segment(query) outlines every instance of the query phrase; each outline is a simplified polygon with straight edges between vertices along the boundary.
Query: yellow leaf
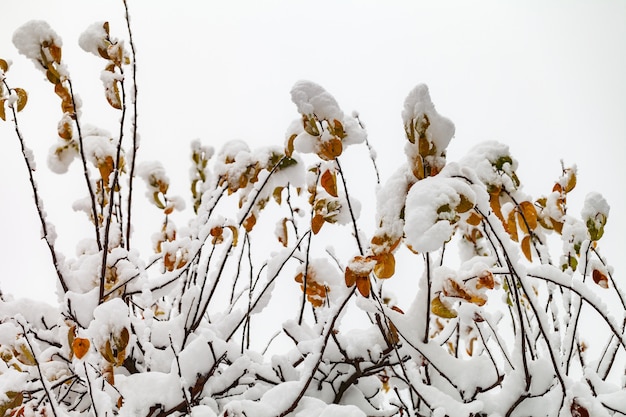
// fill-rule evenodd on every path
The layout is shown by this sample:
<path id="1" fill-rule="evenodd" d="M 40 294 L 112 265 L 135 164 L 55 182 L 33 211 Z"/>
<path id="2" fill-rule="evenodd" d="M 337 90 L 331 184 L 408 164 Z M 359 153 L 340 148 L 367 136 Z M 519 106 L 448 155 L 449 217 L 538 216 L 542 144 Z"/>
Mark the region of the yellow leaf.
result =
<path id="1" fill-rule="evenodd" d="M 522 239 L 521 246 L 522 252 L 523 252 L 527 259 L 531 262 L 532 262 L 532 255 L 530 241 L 530 237 L 531 236 L 527 235 Z"/>
<path id="2" fill-rule="evenodd" d="M 230 229 L 233 236 L 232 246 L 235 247 L 237 246 L 238 242 L 238 230 L 235 226 L 229 225 L 230 226 L 226 226 Z"/>
<path id="3" fill-rule="evenodd" d="M 336 174 L 329 170 L 325 170 L 321 177 L 320 182 L 325 191 L 329 193 L 332 197 L 338 197 L 337 188 Z"/>
<path id="4" fill-rule="evenodd" d="M 443 302 L 438 295 L 438 296 L 432 299 L 431 304 L 431 312 L 436 315 L 443 318 L 448 319 L 457 317 L 457 313 L 453 310 L 447 307 Z"/>
<path id="5" fill-rule="evenodd" d="M 289 138 L 285 149 L 285 154 L 287 157 L 291 157 L 293 153 L 294 149 L 294 142 L 297 137 L 297 135 L 296 134 L 292 134 Z"/>
<path id="6" fill-rule="evenodd" d="M 88 339 L 80 338 L 75 338 L 72 343 L 72 350 L 74 354 L 78 359 L 82 359 L 89 350 L 90 344 L 90 343 Z"/>
<path id="7" fill-rule="evenodd" d="M 380 279 L 384 279 L 389 278 L 394 275 L 395 271 L 395 258 L 393 254 L 389 252 L 384 252 L 375 256 L 376 261 L 376 265 L 374 267 L 374 274 Z"/>
<path id="8" fill-rule="evenodd" d="M 282 201 L 282 192 L 284 188 L 285 187 L 280 186 L 275 188 L 272 195 L 274 199 L 278 205 L 281 205 Z"/>

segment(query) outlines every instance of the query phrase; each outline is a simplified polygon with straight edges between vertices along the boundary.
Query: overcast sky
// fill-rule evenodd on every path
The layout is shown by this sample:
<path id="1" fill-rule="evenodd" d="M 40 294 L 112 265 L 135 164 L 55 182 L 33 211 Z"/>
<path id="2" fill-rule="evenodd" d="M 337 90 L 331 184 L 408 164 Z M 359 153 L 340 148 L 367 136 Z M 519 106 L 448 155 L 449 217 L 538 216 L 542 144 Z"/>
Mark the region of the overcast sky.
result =
<path id="1" fill-rule="evenodd" d="M 448 160 L 456 160 L 481 140 L 497 140 L 508 144 L 520 164 L 518 175 L 531 195 L 548 194 L 560 172 L 560 160 L 579 167 L 579 183 L 568 203 L 576 215 L 588 190 L 602 192 L 612 209 L 601 248 L 615 267 L 616 278 L 625 285 L 624 266 L 617 264 L 625 246 L 626 181 L 626 1 L 428 2 L 415 1 L 145 1 L 129 0 L 138 59 L 141 147 L 140 159 L 161 159 L 183 195 L 186 191 L 188 144 L 195 137 L 218 147 L 226 140 L 237 138 L 256 146 L 283 143 L 286 126 L 299 115 L 290 100 L 289 89 L 299 79 L 315 80 L 333 94 L 345 111 L 358 110 L 379 157 L 378 162 L 384 181 L 403 158 L 404 135 L 400 114 L 406 94 L 418 83 L 427 83 L 437 110 L 456 124 L 456 135 L 448 149 Z M 12 87 L 22 87 L 30 93 L 28 106 L 20 115 L 21 128 L 38 161 L 37 176 L 48 211 L 60 234 L 59 247 L 72 258 L 75 237 L 86 224 L 78 214 L 68 214 L 72 201 L 81 196 L 67 177 L 50 173 L 45 162 L 47 150 L 56 141 L 56 125 L 61 115 L 58 100 L 40 72 L 15 50 L 10 40 L 15 29 L 30 19 L 46 19 L 64 40 L 63 53 L 77 91 L 84 101 L 83 120 L 114 131 L 119 114 L 106 107 L 99 78 L 104 62 L 80 50 L 76 39 L 91 22 L 110 20 L 111 36 L 126 37 L 122 0 L 2 1 L 0 27 L 0 58 L 14 61 L 7 78 Z M 49 299 L 55 280 L 43 242 L 39 240 L 39 225 L 18 144 L 10 123 L 0 123 L 0 240 L 1 288 L 5 293 Z M 77 165 L 69 173 L 80 174 Z"/>

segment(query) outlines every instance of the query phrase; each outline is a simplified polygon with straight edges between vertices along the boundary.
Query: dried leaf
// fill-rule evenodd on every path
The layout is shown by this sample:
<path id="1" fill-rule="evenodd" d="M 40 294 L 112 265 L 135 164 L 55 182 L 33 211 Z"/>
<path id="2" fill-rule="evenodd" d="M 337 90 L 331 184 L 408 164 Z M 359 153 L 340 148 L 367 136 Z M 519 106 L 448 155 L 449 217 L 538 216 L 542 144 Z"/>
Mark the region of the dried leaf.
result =
<path id="1" fill-rule="evenodd" d="M 500 196 L 500 192 L 501 192 L 500 188 L 496 188 L 496 189 L 489 191 L 490 197 L 490 206 L 496 216 L 500 219 L 503 224 L 505 224 L 505 222 L 501 209 Z"/>
<path id="2" fill-rule="evenodd" d="M 565 174 L 567 177 L 567 182 L 564 189 L 564 192 L 567 193 L 571 192 L 575 187 L 577 182 L 576 171 L 570 168 L 565 169 Z"/>
<path id="3" fill-rule="evenodd" d="M 332 197 L 338 197 L 337 188 L 337 183 L 336 174 L 329 170 L 325 170 L 321 177 L 320 182 L 325 191 L 329 193 Z"/>
<path id="4" fill-rule="evenodd" d="M 80 338 L 75 338 L 72 343 L 72 350 L 74 354 L 78 359 L 82 359 L 89 350 L 90 346 L 90 343 L 88 339 Z"/>
<path id="5" fill-rule="evenodd" d="M 281 205 L 282 201 L 282 192 L 284 188 L 285 187 L 280 186 L 275 188 L 274 189 L 272 195 L 274 199 L 278 205 Z"/>
<path id="6" fill-rule="evenodd" d="M 243 223 L 243 226 L 247 233 L 248 232 L 249 233 L 253 228 L 256 223 L 256 217 L 254 214 L 250 214 Z"/>
<path id="7" fill-rule="evenodd" d="M 118 110 L 122 108 L 122 103 L 120 95 L 119 85 L 119 80 L 114 80 L 111 82 L 107 82 L 105 85 L 105 95 L 108 102 L 112 107 Z"/>
<path id="8" fill-rule="evenodd" d="M 357 277 L 356 282 L 357 289 L 362 296 L 367 298 L 370 294 L 370 284 L 369 277 L 365 276 L 361 276 Z"/>
<path id="9" fill-rule="evenodd" d="M 8 411 L 21 406 L 23 402 L 23 393 L 18 391 L 8 391 L 4 394 L 9 400 L 0 403 L 0 416 L 10 415 L 14 415 L 13 412 L 8 414 Z"/>
<path id="10" fill-rule="evenodd" d="M 5 105 L 6 99 L 0 99 L 0 118 L 4 121 L 6 121 Z"/>
<path id="11" fill-rule="evenodd" d="M 487 270 L 480 274 L 476 283 L 476 289 L 486 288 L 490 289 L 494 289 L 495 285 L 495 282 L 493 274 L 489 271 Z"/>
<path id="12" fill-rule="evenodd" d="M 127 328 L 125 326 L 122 330 L 118 339 L 116 339 L 116 347 L 120 350 L 125 350 L 129 342 L 130 338 L 129 332 Z"/>
<path id="13" fill-rule="evenodd" d="M 520 202 L 520 206 L 521 213 L 526 221 L 531 231 L 536 229 L 538 221 L 538 216 L 536 208 L 531 202 L 527 201 Z"/>
<path id="14" fill-rule="evenodd" d="M 506 230 L 510 236 L 513 241 L 517 242 L 518 240 L 517 225 L 516 218 L 516 214 L 515 210 L 512 210 L 508 215 L 508 219 L 506 225 Z"/>
<path id="15" fill-rule="evenodd" d="M 317 214 L 312 218 L 311 223 L 311 228 L 314 234 L 316 234 L 319 232 L 325 221 L 323 216 L 321 214 Z"/>
<path id="16" fill-rule="evenodd" d="M 605 289 L 609 288 L 608 287 L 608 279 L 606 275 L 598 269 L 594 269 L 592 273 L 592 277 L 594 282 L 601 287 Z"/>
<path id="17" fill-rule="evenodd" d="M 532 261 L 532 257 L 531 246 L 530 241 L 531 243 L 531 239 L 529 235 L 525 235 L 521 242 L 521 247 L 522 251 L 526 257 L 531 263 Z"/>
<path id="18" fill-rule="evenodd" d="M 343 148 L 341 140 L 334 138 L 326 141 L 322 141 L 319 145 L 319 149 L 317 153 L 320 158 L 328 161 L 333 160 L 341 155 Z"/>
<path id="19" fill-rule="evenodd" d="M 12 90 L 16 93 L 16 94 L 18 98 L 17 101 L 17 110 L 18 112 L 22 111 L 26 104 L 27 104 L 28 98 L 27 92 L 21 88 L 16 88 Z"/>
<path id="20" fill-rule="evenodd" d="M 431 304 L 431 312 L 436 315 L 443 318 L 447 319 L 451 319 L 457 317 L 457 313 L 453 310 L 445 305 L 438 295 L 438 296 L 432 299 Z"/>
<path id="21" fill-rule="evenodd" d="M 572 417 L 589 417 L 590 415 L 588 410 L 577 402 L 576 399 L 574 399 L 570 408 Z"/>
<path id="22" fill-rule="evenodd" d="M 385 279 L 389 278 L 394 275 L 395 271 L 395 258 L 393 254 L 389 252 L 384 252 L 375 256 L 376 264 L 374 267 L 374 274 L 380 279 Z"/>
<path id="23" fill-rule="evenodd" d="M 0 59 L 0 70 L 4 72 L 7 72 L 9 67 L 7 61 L 3 60 L 5 59 Z"/>
<path id="24" fill-rule="evenodd" d="M 457 213 L 464 213 L 468 211 L 474 207 L 474 203 L 464 195 L 460 193 L 460 202 L 457 206 L 456 209 Z"/>
<path id="25" fill-rule="evenodd" d="M 482 220 L 482 216 L 481 216 L 475 212 L 471 212 L 469 216 L 466 221 L 467 224 L 474 226 L 478 226 Z"/>
<path id="26" fill-rule="evenodd" d="M 227 226 L 231 231 L 233 237 L 232 244 L 233 247 L 236 247 L 238 243 L 238 229 L 234 226 L 231 225 Z"/>
<path id="27" fill-rule="evenodd" d="M 285 247 L 289 246 L 288 245 L 288 236 L 287 223 L 288 219 L 287 218 L 283 218 L 280 222 L 276 230 L 277 230 L 277 235 L 278 241 Z"/>
<path id="28" fill-rule="evenodd" d="M 294 149 L 294 142 L 297 137 L 297 135 L 296 134 L 292 134 L 289 138 L 285 149 L 285 154 L 287 157 L 291 157 L 293 153 Z"/>

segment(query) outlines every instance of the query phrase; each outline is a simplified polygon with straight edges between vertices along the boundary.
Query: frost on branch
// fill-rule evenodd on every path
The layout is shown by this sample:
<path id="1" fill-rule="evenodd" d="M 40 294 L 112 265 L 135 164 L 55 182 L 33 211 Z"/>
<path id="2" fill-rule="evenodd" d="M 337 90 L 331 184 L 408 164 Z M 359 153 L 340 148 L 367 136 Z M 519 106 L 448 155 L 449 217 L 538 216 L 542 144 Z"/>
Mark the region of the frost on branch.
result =
<path id="1" fill-rule="evenodd" d="M 366 133 L 360 121 L 344 112 L 330 93 L 310 81 L 297 82 L 291 91 L 297 120 L 288 127 L 285 144 L 253 148 L 243 141 L 228 141 L 218 152 L 196 140 L 191 143 L 189 189 L 192 210 L 186 211 L 183 198 L 172 195 L 173 183 L 160 162 L 145 162 L 134 169 L 135 145 L 127 154 L 123 136 L 139 127 L 126 122 L 125 90 L 132 81 L 124 77 L 123 66 L 135 59 L 124 50 L 124 42 L 111 37 L 107 22 L 94 23 L 79 39 L 81 48 L 106 60 L 104 75 L 106 100 L 121 111 L 120 125 L 105 130 L 83 124 L 67 72 L 61 62 L 60 39 L 42 22 L 31 22 L 17 31 L 15 44 L 44 70 L 61 102 L 62 114 L 48 161 L 51 169 L 62 174 L 74 158 L 82 163 L 86 192 L 72 207 L 87 214 L 93 234 L 78 242 L 74 260 L 59 255 L 33 179 L 34 155 L 23 152 L 59 284 L 57 308 L 0 295 L 0 414 L 19 417 L 34 415 L 282 417 L 377 416 L 505 416 L 624 415 L 625 296 L 613 277 L 614 269 L 600 253 L 610 205 L 597 193 L 588 194 L 580 218 L 566 210 L 576 184 L 576 167 L 564 167 L 538 199 L 528 194 L 517 174 L 518 164 L 506 145 L 492 141 L 477 145 L 459 162 L 446 162 L 446 151 L 454 134 L 454 125 L 436 111 L 426 86 L 419 85 L 409 93 L 402 109 L 406 160 L 379 190 L 356 193 L 350 180 L 368 166 L 344 163 L 346 155 L 365 141 Z M 161 216 L 152 239 L 154 253 L 143 255 L 131 244 L 134 175 L 144 179 L 148 206 L 138 206 Z M 8 61 L 0 60 L 2 119 L 10 111 L 16 126 L 27 96 L 7 83 Z M 377 211 L 373 228 L 360 215 L 360 204 L 375 204 Z M 179 228 L 173 218 L 180 215 L 190 220 Z M 581 320 L 591 318 L 593 330 Z"/>

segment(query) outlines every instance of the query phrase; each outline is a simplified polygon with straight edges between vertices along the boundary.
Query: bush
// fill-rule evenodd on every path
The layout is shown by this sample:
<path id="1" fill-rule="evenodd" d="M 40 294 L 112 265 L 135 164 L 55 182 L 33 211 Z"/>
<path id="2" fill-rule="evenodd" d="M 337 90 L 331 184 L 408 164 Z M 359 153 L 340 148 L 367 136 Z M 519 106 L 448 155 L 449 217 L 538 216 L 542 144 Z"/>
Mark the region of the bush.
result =
<path id="1" fill-rule="evenodd" d="M 80 47 L 103 60 L 102 80 L 106 102 L 121 113 L 116 135 L 84 124 L 70 76 L 63 62 L 60 38 L 44 21 L 30 21 L 15 32 L 14 44 L 43 72 L 61 103 L 57 143 L 49 150 L 48 167 L 62 175 L 76 159 L 81 166 L 86 196 L 73 205 L 91 221 L 92 237 L 78 243 L 77 258 L 67 260 L 57 251 L 55 229 L 47 220 L 35 178 L 34 159 L 19 128 L 19 112 L 28 105 L 28 91 L 10 85 L 8 60 L 0 60 L 0 118 L 16 127 L 43 232 L 58 280 L 59 304 L 57 309 L 4 296 L 0 304 L 1 385 L 0 409 L 4 415 L 114 414 L 140 416 L 346 416 L 625 415 L 624 391 L 625 298 L 599 248 L 610 208 L 599 193 L 589 193 L 579 219 L 567 211 L 567 197 L 576 185 L 576 168 L 565 166 L 546 194 L 535 199 L 522 191 L 516 161 L 505 144 L 483 142 L 457 163 L 446 161 L 446 149 L 454 134 L 454 124 L 435 110 L 426 85 L 418 85 L 407 96 L 402 114 L 406 137 L 405 160 L 380 188 L 372 183 L 364 204 L 376 204 L 375 225 L 366 228 L 347 171 L 377 170 L 374 157 L 356 164 L 343 163 L 354 149 L 370 145 L 358 114 L 345 114 L 331 94 L 313 82 L 299 81 L 290 92 L 298 114 L 281 145 L 251 150 L 243 141 L 228 142 L 219 152 L 197 141 L 191 143 L 190 205 L 170 191 L 170 180 L 159 162 L 137 164 L 138 136 L 134 42 L 115 39 L 107 22 L 92 24 L 79 39 Z M 134 246 L 136 177 L 145 181 L 146 198 L 162 219 L 153 238 L 154 255 L 145 257 Z M 606 341 L 584 341 L 580 322 L 588 316 L 609 333 Z M 400 306 L 391 288 L 398 281 L 397 291 L 411 294 L 412 304 Z M 191 220 L 182 228 L 174 223 L 176 212 L 186 210 Z M 587 349 L 590 342 L 604 348 Z"/>

